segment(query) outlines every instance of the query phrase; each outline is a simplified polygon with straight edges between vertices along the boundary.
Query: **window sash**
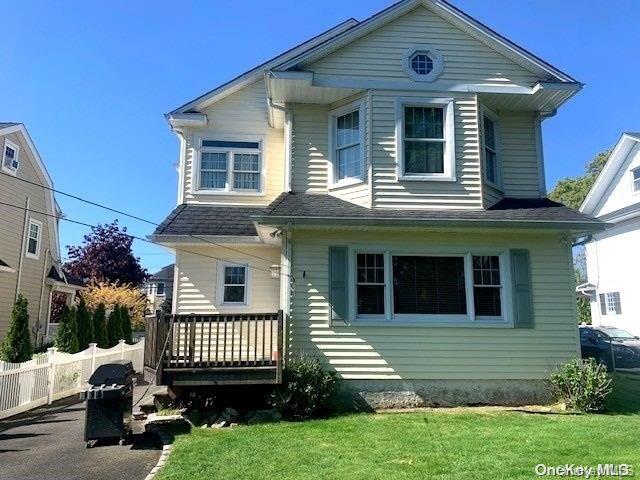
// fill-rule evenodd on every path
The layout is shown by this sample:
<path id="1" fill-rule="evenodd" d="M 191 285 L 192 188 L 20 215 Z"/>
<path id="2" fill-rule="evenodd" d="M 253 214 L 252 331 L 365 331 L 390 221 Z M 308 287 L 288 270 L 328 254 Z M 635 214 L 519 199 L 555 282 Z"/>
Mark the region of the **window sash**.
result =
<path id="1" fill-rule="evenodd" d="M 632 174 L 632 188 L 634 192 L 640 191 L 640 168 L 636 168 L 631 172 Z"/>
<path id="2" fill-rule="evenodd" d="M 362 128 L 363 124 L 361 104 L 345 111 L 343 110 L 338 114 L 331 115 L 331 127 L 333 166 L 333 183 L 337 183 L 344 180 L 363 178 L 364 168 L 362 138 Z"/>
<path id="3" fill-rule="evenodd" d="M 164 295 L 165 291 L 165 284 L 162 282 L 158 282 L 156 285 L 156 294 L 159 295 Z"/>
<path id="4" fill-rule="evenodd" d="M 222 273 L 222 285 L 223 283 L 222 300 L 223 304 L 246 304 L 247 282 L 247 267 L 238 265 L 224 265 Z M 238 292 L 239 290 L 242 294 L 242 299 L 234 299 L 238 297 L 228 298 L 227 294 L 232 295 L 231 292 Z M 229 269 L 233 272 L 228 273 Z"/>
<path id="5" fill-rule="evenodd" d="M 34 256 L 38 256 L 39 252 L 40 241 L 41 233 L 41 226 L 33 220 L 30 220 L 27 235 L 27 254 Z"/>
<path id="6" fill-rule="evenodd" d="M 485 114 L 484 113 L 482 124 L 483 141 L 484 163 L 484 169 L 485 179 L 497 186 L 498 182 L 499 184 L 497 138 L 497 122 Z"/>
<path id="7" fill-rule="evenodd" d="M 19 147 L 11 142 L 5 140 L 2 152 L 2 166 L 7 169 L 14 173 L 17 172 L 19 165 Z"/>
<path id="8" fill-rule="evenodd" d="M 198 190 L 205 191 L 239 193 L 261 193 L 263 189 L 262 171 L 263 165 L 261 142 L 220 141 L 214 140 L 202 140 L 202 145 L 200 153 Z M 220 168 L 203 168 L 205 154 L 224 154 L 226 158 L 224 169 Z M 203 177 L 205 173 L 224 174 L 224 186 L 218 186 L 210 187 L 203 185 Z M 219 146 L 214 147 L 204 145 L 219 145 L 259 145 L 261 148 L 223 148 Z M 255 168 L 242 156 L 256 156 Z"/>

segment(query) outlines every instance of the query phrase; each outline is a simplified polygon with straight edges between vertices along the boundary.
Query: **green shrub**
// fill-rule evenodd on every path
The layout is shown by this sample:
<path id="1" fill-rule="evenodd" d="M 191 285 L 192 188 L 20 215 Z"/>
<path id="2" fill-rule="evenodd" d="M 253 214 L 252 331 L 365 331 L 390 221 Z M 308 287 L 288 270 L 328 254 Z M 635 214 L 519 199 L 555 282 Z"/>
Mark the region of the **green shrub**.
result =
<path id="1" fill-rule="evenodd" d="M 275 391 L 271 398 L 271 405 L 280 410 L 285 418 L 299 420 L 320 416 L 328 411 L 330 400 L 337 388 L 338 378 L 336 372 L 326 371 L 317 359 L 305 357 L 299 357 L 291 360 L 287 363 L 283 373 L 283 385 Z"/>
<path id="2" fill-rule="evenodd" d="M 88 348 L 89 343 L 94 342 L 94 336 L 92 316 L 86 305 L 84 300 L 81 296 L 77 309 L 77 334 L 80 351 Z"/>
<path id="3" fill-rule="evenodd" d="M 96 308 L 93 314 L 93 329 L 95 341 L 98 347 L 105 349 L 109 348 L 109 343 L 107 331 L 106 318 L 106 309 L 104 304 L 100 303 Z"/>
<path id="4" fill-rule="evenodd" d="M 33 353 L 33 349 L 29 327 L 28 302 L 21 294 L 19 294 L 12 311 L 11 318 L 11 324 L 4 340 L 0 346 L 0 359 L 7 362 L 18 363 L 27 361 L 31 359 Z"/>
<path id="5" fill-rule="evenodd" d="M 110 348 L 117 345 L 118 341 L 123 338 L 121 315 L 121 309 L 119 305 L 115 305 L 112 311 L 110 312 L 107 323 L 107 327 L 108 347 Z"/>
<path id="6" fill-rule="evenodd" d="M 133 336 L 131 316 L 130 316 L 128 307 L 122 306 L 120 309 L 120 315 L 122 338 L 129 344 L 133 344 Z"/>
<path id="7" fill-rule="evenodd" d="M 552 390 L 558 400 L 566 404 L 567 408 L 585 412 L 595 412 L 600 411 L 604 408 L 607 397 L 611 391 L 611 379 L 607 371 L 607 367 L 597 362 L 592 358 L 587 359 L 575 359 L 570 361 L 550 375 Z"/>
<path id="8" fill-rule="evenodd" d="M 56 336 L 55 345 L 60 351 L 68 353 L 76 353 L 80 350 L 77 333 L 77 313 L 74 307 L 70 308 L 65 306 L 62 312 Z"/>

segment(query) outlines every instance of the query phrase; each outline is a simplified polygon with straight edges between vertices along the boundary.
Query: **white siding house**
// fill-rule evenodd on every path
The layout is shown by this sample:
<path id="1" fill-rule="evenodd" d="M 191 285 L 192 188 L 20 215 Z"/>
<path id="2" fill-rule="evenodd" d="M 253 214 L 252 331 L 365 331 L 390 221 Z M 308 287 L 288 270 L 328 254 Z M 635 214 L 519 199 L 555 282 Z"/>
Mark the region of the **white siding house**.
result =
<path id="1" fill-rule="evenodd" d="M 593 186 L 580 211 L 600 219 L 608 224 L 606 231 L 593 234 L 586 246 L 588 284 L 578 287 L 591 297 L 592 322 L 597 325 L 616 326 L 640 337 L 640 284 L 637 278 L 637 273 L 640 269 L 640 259 L 637 254 L 640 243 L 640 133 L 624 133 L 614 148 L 602 172 Z"/>
<path id="2" fill-rule="evenodd" d="M 316 357 L 374 404 L 380 398 L 410 399 L 409 404 L 460 403 L 519 403 L 546 399 L 544 380 L 556 365 L 579 355 L 570 247 L 572 238 L 601 229 L 601 222 L 546 199 L 540 122 L 583 88 L 578 81 L 499 35 L 447 3 L 434 0 L 404 0 L 363 21 L 349 20 L 167 114 L 168 122 L 182 144 L 177 206 L 151 238 L 176 251 L 174 303 L 176 346 L 168 380 L 178 385 L 219 384 L 228 354 L 246 369 L 247 357 L 234 357 L 236 344 L 264 367 L 302 354 Z M 254 350 L 259 329 L 252 325 L 283 311 L 282 348 Z M 191 368 L 207 367 L 195 380 L 183 369 L 187 357 Z M 411 391 L 409 396 L 382 394 Z M 220 366 L 218 350 L 226 356 Z"/>

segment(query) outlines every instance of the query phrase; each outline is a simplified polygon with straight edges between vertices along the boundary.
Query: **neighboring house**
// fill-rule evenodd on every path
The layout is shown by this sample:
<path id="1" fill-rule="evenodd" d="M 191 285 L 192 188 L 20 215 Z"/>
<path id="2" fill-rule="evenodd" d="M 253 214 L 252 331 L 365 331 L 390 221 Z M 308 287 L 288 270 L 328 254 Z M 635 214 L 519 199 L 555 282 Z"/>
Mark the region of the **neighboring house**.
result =
<path id="1" fill-rule="evenodd" d="M 282 308 L 286 319 L 284 348 L 289 357 L 302 354 L 319 358 L 372 403 L 384 397 L 396 401 L 515 403 L 540 400 L 545 392 L 543 381 L 555 366 L 579 355 L 571 249 L 572 237 L 601 229 L 601 222 L 546 199 L 541 124 L 583 87 L 580 83 L 442 0 L 404 0 L 361 22 L 350 19 L 167 114 L 167 119 L 180 142 L 178 206 L 150 238 L 176 251 L 174 313 L 179 315 L 170 344 L 163 382 L 185 385 L 216 384 L 227 369 L 253 360 L 251 319 Z M 211 354 L 232 316 L 237 319 L 222 362 Z M 419 396 L 381 396 L 376 392 L 412 391 Z"/>
<path id="2" fill-rule="evenodd" d="M 147 300 L 147 311 L 151 314 L 155 314 L 156 311 L 162 309 L 163 303 L 168 302 L 168 304 L 172 304 L 174 277 L 174 264 L 170 264 L 156 272 L 146 281 L 144 288 Z"/>
<path id="3" fill-rule="evenodd" d="M 0 341 L 4 336 L 9 326 L 14 302 L 18 294 L 22 294 L 29 302 L 28 308 L 34 339 L 39 343 L 48 335 L 49 317 L 52 291 L 65 292 L 71 300 L 80 287 L 78 280 L 66 278 L 60 266 L 60 255 L 58 233 L 58 220 L 62 214 L 54 198 L 52 181 L 24 125 L 20 123 L 0 123 L 0 145 L 2 149 L 0 171 Z"/>
<path id="4" fill-rule="evenodd" d="M 580 209 L 584 213 L 595 217 L 608 224 L 607 230 L 593 234 L 585 245 L 587 261 L 587 283 L 578 287 L 579 291 L 589 296 L 591 301 L 592 324 L 615 326 L 640 336 L 640 284 L 636 275 L 640 268 L 640 260 L 637 254 L 640 243 L 640 133 L 627 132 L 623 134 L 611 153 L 601 173 L 594 184 Z"/>

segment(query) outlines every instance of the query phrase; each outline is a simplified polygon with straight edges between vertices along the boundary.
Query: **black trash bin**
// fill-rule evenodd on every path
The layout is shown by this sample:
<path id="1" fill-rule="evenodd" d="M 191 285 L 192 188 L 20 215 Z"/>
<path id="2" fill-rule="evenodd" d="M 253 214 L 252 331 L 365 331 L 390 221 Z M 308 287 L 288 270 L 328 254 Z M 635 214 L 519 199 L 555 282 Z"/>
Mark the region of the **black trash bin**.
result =
<path id="1" fill-rule="evenodd" d="M 131 361 L 121 360 L 99 366 L 89 379 L 90 388 L 80 394 L 80 398 L 86 401 L 85 434 L 86 447 L 92 446 L 92 442 L 101 439 L 118 439 L 122 445 L 126 436 L 131 433 L 131 424 L 133 401 L 134 371 Z"/>

